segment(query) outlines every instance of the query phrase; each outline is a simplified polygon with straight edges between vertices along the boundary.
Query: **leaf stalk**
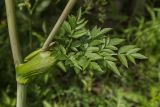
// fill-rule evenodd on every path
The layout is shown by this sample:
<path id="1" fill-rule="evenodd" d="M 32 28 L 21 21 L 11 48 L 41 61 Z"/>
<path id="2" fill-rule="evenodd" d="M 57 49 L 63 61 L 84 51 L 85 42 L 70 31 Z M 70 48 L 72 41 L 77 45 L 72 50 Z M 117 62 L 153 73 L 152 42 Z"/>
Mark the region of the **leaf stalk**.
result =
<path id="1" fill-rule="evenodd" d="M 47 51 L 50 43 L 51 43 L 55 35 L 59 29 L 66 18 L 75 4 L 77 0 L 69 0 L 66 6 L 58 20 L 50 33 L 44 44 L 42 48 L 43 51 Z"/>

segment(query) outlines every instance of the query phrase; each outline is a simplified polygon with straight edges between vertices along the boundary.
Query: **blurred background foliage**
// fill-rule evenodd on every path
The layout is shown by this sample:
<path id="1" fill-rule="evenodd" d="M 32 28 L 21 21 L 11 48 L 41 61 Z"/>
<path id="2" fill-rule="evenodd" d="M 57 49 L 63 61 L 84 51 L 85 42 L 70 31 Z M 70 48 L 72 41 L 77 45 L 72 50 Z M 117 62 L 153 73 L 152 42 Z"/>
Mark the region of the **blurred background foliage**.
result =
<path id="1" fill-rule="evenodd" d="M 84 17 L 89 21 L 89 28 L 97 25 L 101 27 L 111 27 L 115 30 L 111 34 L 111 36 L 118 37 L 126 39 L 126 44 L 135 44 L 142 49 L 143 54 L 148 57 L 148 61 L 139 62 L 137 59 L 137 64 L 134 66 L 130 66 L 129 70 L 123 67 L 119 68 L 123 75 L 120 79 L 109 71 L 99 75 L 86 74 L 80 73 L 77 75 L 73 72 L 64 72 L 60 70 L 47 74 L 39 79 L 38 78 L 34 84 L 29 84 L 28 89 L 28 107 L 159 107 L 160 105 L 160 44 L 160 1 L 158 0 L 83 0 L 79 0 L 72 12 L 72 15 L 76 13 L 79 7 L 81 7 L 84 13 Z M 21 45 L 21 50 L 24 58 L 29 53 L 43 45 L 43 43 L 63 9 L 67 1 L 63 0 L 16 0 L 16 7 L 18 31 Z M 13 67 L 13 62 L 8 35 L 6 16 L 4 1 L 2 0 L 0 2 L 0 66 L 0 107 L 15 107 L 16 87 L 14 65 Z"/>

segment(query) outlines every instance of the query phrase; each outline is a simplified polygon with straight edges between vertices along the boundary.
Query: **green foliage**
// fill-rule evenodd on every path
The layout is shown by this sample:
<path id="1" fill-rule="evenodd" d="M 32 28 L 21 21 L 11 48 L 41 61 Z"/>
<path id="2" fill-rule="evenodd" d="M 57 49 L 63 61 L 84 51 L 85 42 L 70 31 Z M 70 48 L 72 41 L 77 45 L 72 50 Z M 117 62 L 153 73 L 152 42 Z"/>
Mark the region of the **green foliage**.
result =
<path id="1" fill-rule="evenodd" d="M 13 107 L 15 105 L 16 101 L 14 98 L 9 97 L 9 96 L 6 92 L 2 92 L 1 103 L 0 102 L 0 107 Z"/>
<path id="2" fill-rule="evenodd" d="M 53 48 L 53 52 L 51 53 L 50 51 L 46 52 L 40 52 L 40 50 L 35 51 L 25 58 L 25 63 L 17 66 L 16 69 L 16 78 L 18 83 L 24 84 L 28 83 L 32 78 L 38 76 L 38 75 L 48 71 L 48 69 L 58 61 L 58 67 L 65 71 L 72 68 L 74 69 L 76 73 L 89 71 L 106 71 L 106 67 L 107 67 L 118 75 L 120 76 L 120 73 L 116 65 L 117 61 L 116 55 L 118 57 L 124 66 L 128 67 L 127 56 L 128 56 L 134 60 L 136 59 L 134 58 L 141 59 L 145 59 L 147 58 L 139 53 L 136 53 L 140 50 L 134 46 L 130 45 L 121 47 L 118 51 L 117 45 L 121 44 L 122 41 L 123 43 L 123 39 L 115 38 L 113 40 L 106 35 L 111 29 L 112 28 L 107 28 L 101 29 L 96 26 L 91 30 L 87 29 L 86 26 L 87 22 L 86 20 L 81 18 L 82 14 L 81 9 L 77 12 L 77 17 L 73 16 L 74 15 L 69 16 L 68 21 L 65 21 L 56 37 L 56 41 L 55 39 L 57 45 Z M 54 54 L 56 50 L 57 54 Z M 77 46 L 77 42 L 79 43 Z"/>
<path id="3" fill-rule="evenodd" d="M 65 56 L 66 58 L 62 60 L 64 66 L 62 67 L 66 67 L 65 69 L 69 69 L 73 68 L 78 74 L 81 70 L 82 72 L 91 71 L 106 71 L 106 67 L 107 67 L 114 72 L 120 76 L 120 73 L 117 67 L 116 63 L 118 62 L 117 59 L 117 55 L 120 60 L 120 62 L 127 67 L 128 67 L 128 63 L 127 58 L 128 56 L 130 61 L 135 63 L 134 59 L 146 59 L 146 57 L 137 52 L 141 49 L 139 49 L 132 45 L 123 46 L 118 51 L 118 45 L 119 45 L 125 40 L 118 38 L 110 38 L 109 35 L 109 31 L 113 30 L 110 28 L 106 28 L 102 29 L 96 26 L 91 29 L 91 30 L 87 29 L 86 25 L 88 21 L 84 20 L 86 19 L 81 18 L 81 13 L 82 15 L 81 9 L 80 9 L 76 17 L 72 15 L 68 17 L 68 21 L 65 21 L 55 39 L 57 46 L 55 46 L 58 51 L 61 51 L 62 55 L 60 56 Z"/>
<path id="4" fill-rule="evenodd" d="M 159 8 L 155 8 L 153 9 L 147 6 L 147 9 L 150 15 L 151 20 L 149 21 L 147 21 L 143 18 L 139 18 L 138 21 L 139 26 L 133 26 L 128 29 L 127 29 L 124 31 L 130 41 L 133 37 L 134 38 L 133 40 L 139 47 L 144 48 L 143 53 L 146 53 L 147 56 L 149 56 L 149 60 L 148 65 L 149 63 L 148 69 L 156 68 L 157 70 L 159 69 L 158 66 L 160 59 L 159 53 L 160 47 L 160 46 L 156 44 L 159 44 L 160 38 L 159 33 L 160 33 L 159 29 L 160 25 L 159 17 L 160 19 L 159 13 L 160 15 L 160 10 Z M 139 57 L 143 57 L 143 56 L 138 54 L 134 54 L 134 56 L 138 58 Z M 135 51 L 140 50 L 138 49 L 134 50 L 132 51 Z"/>
<path id="5" fill-rule="evenodd" d="M 158 107 L 160 103 L 159 102 L 159 101 L 155 99 L 160 95 L 158 95 L 159 89 L 159 82 L 160 84 L 159 77 L 159 73 L 160 69 L 159 68 L 160 57 L 159 55 L 160 49 L 159 40 L 160 42 L 159 33 L 159 24 L 160 26 L 159 15 L 160 13 L 159 8 L 152 8 L 147 6 L 147 10 L 148 10 L 150 16 L 149 19 L 143 17 L 139 18 L 138 19 L 137 23 L 139 24 L 137 25 L 133 25 L 128 28 L 129 29 L 124 30 L 124 34 L 127 35 L 128 41 L 130 41 L 132 40 L 135 44 L 141 48 L 143 48 L 143 53 L 148 56 L 148 61 L 145 62 L 138 65 L 138 71 L 132 73 L 128 75 L 127 76 L 128 79 L 126 80 L 130 81 L 130 85 L 132 86 L 138 84 L 138 87 L 134 88 L 137 90 L 142 93 L 141 98 L 143 95 L 143 99 L 139 99 L 139 103 L 140 103 L 142 107 Z M 136 78 L 137 83 L 134 83 L 135 81 L 135 76 L 133 77 L 132 78 L 133 74 L 139 74 L 136 76 L 137 80 Z M 138 48 L 128 52 L 130 53 L 134 52 L 141 49 L 139 49 Z M 135 57 L 144 57 L 138 54 L 134 54 Z M 128 72 L 132 72 L 135 68 L 133 68 Z M 134 61 L 132 58 L 130 59 Z M 137 92 L 133 93 L 136 94 L 136 93 Z"/>

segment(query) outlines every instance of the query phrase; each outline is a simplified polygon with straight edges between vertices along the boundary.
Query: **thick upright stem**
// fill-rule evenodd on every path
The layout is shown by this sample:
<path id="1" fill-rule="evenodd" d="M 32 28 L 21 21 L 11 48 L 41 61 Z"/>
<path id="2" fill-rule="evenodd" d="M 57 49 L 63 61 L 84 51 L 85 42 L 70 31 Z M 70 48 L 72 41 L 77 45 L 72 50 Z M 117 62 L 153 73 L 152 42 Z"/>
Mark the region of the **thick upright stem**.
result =
<path id="1" fill-rule="evenodd" d="M 56 23 L 54 27 L 50 33 L 42 48 L 43 51 L 46 51 L 47 50 L 50 43 L 52 42 L 53 38 L 57 32 L 64 21 L 73 7 L 77 0 L 69 0 L 69 1 L 66 6 L 61 15 Z"/>
<path id="2" fill-rule="evenodd" d="M 17 30 L 15 16 L 15 12 L 14 3 L 13 1 L 15 0 L 5 0 L 6 7 L 7 17 L 8 22 L 9 34 L 11 46 L 13 56 L 15 65 L 19 64 L 23 61 L 22 60 L 19 48 L 19 44 L 17 36 Z"/>
<path id="3" fill-rule="evenodd" d="M 15 66 L 21 63 L 22 63 L 22 58 L 20 52 L 19 43 L 17 35 L 17 29 L 16 24 L 15 15 L 14 0 L 5 0 L 5 1 L 7 16 L 8 23 L 9 33 L 10 40 L 12 52 Z M 25 107 L 26 105 L 26 86 L 21 84 L 18 84 L 17 82 L 17 107 Z"/>

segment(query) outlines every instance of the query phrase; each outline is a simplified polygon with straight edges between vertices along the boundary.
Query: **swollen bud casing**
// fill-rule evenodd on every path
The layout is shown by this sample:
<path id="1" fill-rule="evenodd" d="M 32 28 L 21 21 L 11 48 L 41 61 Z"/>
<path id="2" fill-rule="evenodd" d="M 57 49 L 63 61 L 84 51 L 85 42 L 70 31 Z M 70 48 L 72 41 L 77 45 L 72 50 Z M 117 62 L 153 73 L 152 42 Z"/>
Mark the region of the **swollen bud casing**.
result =
<path id="1" fill-rule="evenodd" d="M 46 52 L 40 52 L 31 59 L 25 63 L 23 64 L 19 64 L 21 65 L 16 66 L 16 78 L 17 82 L 21 84 L 25 84 L 32 80 L 34 78 L 40 75 L 41 74 L 42 74 L 49 71 L 49 67 L 50 68 L 55 65 L 55 64 L 57 60 L 56 61 L 56 56 L 52 55 L 53 54 L 49 51 L 44 51 Z"/>

